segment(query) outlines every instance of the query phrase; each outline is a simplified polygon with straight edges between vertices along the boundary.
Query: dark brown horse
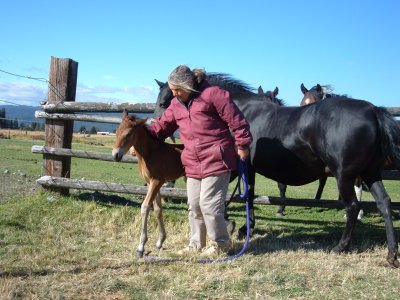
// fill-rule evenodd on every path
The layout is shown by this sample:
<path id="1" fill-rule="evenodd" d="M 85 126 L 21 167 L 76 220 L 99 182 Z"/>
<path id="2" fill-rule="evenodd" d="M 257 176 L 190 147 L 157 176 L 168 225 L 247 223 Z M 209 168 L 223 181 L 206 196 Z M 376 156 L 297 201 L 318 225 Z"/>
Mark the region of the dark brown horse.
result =
<path id="1" fill-rule="evenodd" d="M 301 106 L 312 104 L 327 98 L 339 97 L 339 95 L 331 93 L 333 89 L 331 85 L 322 85 L 318 84 L 313 87 L 309 91 L 302 82 L 300 88 L 304 96 L 300 103 Z M 361 201 L 362 193 L 362 181 L 361 177 L 357 177 L 354 184 L 354 188 L 358 201 Z M 361 222 L 365 212 L 361 209 L 357 217 L 357 221 Z M 317 195 L 321 196 L 322 194 L 325 183 L 321 188 L 321 184 L 318 190 Z M 327 177 L 324 178 L 326 183 Z M 318 198 L 315 199 L 320 199 L 320 197 Z M 340 200 L 340 195 L 339 198 Z"/>
<path id="2" fill-rule="evenodd" d="M 138 118 L 133 115 L 129 115 L 125 109 L 122 115 L 122 120 L 116 132 L 116 139 L 112 155 L 115 161 L 120 161 L 125 153 L 129 150 L 131 146 L 134 146 L 138 162 L 138 170 L 140 175 L 148 183 L 148 192 L 141 206 L 141 217 L 142 217 L 140 242 L 136 251 L 139 257 L 143 257 L 145 243 L 147 242 L 148 236 L 147 229 L 149 212 L 152 206 L 157 219 L 159 232 L 159 238 L 156 244 L 157 249 L 162 248 L 162 245 L 166 238 L 166 233 L 162 215 L 162 210 L 161 199 L 159 191 L 163 184 L 167 181 L 177 179 L 185 174 L 184 169 L 180 158 L 183 146 L 178 144 L 168 144 L 152 137 L 146 128 L 146 119 L 142 119 Z"/>
<path id="3" fill-rule="evenodd" d="M 277 86 L 274 90 L 275 91 L 268 91 L 264 93 L 262 86 L 259 86 L 258 90 L 258 94 L 264 96 L 265 100 L 271 103 L 274 103 L 280 106 L 284 106 L 285 105 L 283 100 L 276 97 L 278 96 L 279 90 Z M 315 199 L 317 200 L 321 199 L 322 193 L 325 186 L 327 180 L 327 176 L 323 175 L 319 180 L 319 185 L 316 194 Z M 278 182 L 278 186 L 281 198 L 286 198 L 286 195 L 287 185 L 286 185 L 282 183 Z M 278 208 L 276 215 L 279 217 L 281 217 L 285 216 L 285 205 L 280 205 Z"/>

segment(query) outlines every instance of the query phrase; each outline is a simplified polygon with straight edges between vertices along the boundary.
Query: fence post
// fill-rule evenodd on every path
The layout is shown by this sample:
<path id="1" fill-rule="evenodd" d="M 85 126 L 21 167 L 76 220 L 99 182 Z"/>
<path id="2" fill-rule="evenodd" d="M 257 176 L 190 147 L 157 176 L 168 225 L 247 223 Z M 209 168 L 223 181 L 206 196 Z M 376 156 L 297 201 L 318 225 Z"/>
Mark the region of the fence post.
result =
<path id="1" fill-rule="evenodd" d="M 51 57 L 51 61 L 48 88 L 48 103 L 57 103 L 62 102 L 75 101 L 77 81 L 78 63 L 68 58 L 63 59 L 61 58 Z M 71 149 L 73 130 L 73 120 L 62 120 L 46 119 L 45 126 L 45 146 L 57 148 L 66 148 Z M 44 160 L 43 165 L 42 175 L 70 178 L 71 162 L 71 157 L 65 157 L 48 154 L 43 155 Z M 50 189 L 63 195 L 69 195 L 69 188 L 50 188 Z"/>

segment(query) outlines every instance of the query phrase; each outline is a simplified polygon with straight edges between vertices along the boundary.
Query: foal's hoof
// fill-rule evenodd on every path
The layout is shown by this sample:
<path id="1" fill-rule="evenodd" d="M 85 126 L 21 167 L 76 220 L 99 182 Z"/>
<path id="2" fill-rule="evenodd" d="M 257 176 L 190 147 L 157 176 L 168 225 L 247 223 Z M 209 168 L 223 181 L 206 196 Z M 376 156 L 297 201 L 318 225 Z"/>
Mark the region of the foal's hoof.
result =
<path id="1" fill-rule="evenodd" d="M 138 258 L 142 258 L 144 253 L 144 251 L 136 250 L 136 255 Z"/>

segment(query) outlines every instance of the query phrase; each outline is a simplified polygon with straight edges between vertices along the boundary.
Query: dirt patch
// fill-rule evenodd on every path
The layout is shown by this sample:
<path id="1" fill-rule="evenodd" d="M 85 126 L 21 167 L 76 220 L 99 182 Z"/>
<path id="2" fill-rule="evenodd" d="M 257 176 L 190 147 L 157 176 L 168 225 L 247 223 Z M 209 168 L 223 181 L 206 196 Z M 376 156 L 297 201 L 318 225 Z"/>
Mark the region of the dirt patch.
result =
<path id="1" fill-rule="evenodd" d="M 0 173 L 0 204 L 3 204 L 11 200 L 33 194 L 40 190 L 42 188 L 36 182 L 37 177 L 30 177 L 23 173 L 17 172 Z"/>

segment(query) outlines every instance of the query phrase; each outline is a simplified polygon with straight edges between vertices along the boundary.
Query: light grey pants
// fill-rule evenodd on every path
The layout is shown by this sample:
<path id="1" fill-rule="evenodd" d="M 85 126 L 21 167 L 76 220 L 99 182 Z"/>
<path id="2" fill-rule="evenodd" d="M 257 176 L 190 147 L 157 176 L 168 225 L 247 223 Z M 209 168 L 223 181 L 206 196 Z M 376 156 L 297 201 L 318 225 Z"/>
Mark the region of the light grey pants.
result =
<path id="1" fill-rule="evenodd" d="M 211 240 L 219 244 L 224 244 L 229 241 L 229 237 L 224 217 L 225 206 L 225 202 L 229 184 L 230 176 L 230 172 L 219 175 L 211 176 L 201 179 L 187 178 L 188 210 L 189 210 L 189 223 L 191 231 L 189 245 L 194 247 L 201 248 L 206 247 L 206 235 Z"/>

